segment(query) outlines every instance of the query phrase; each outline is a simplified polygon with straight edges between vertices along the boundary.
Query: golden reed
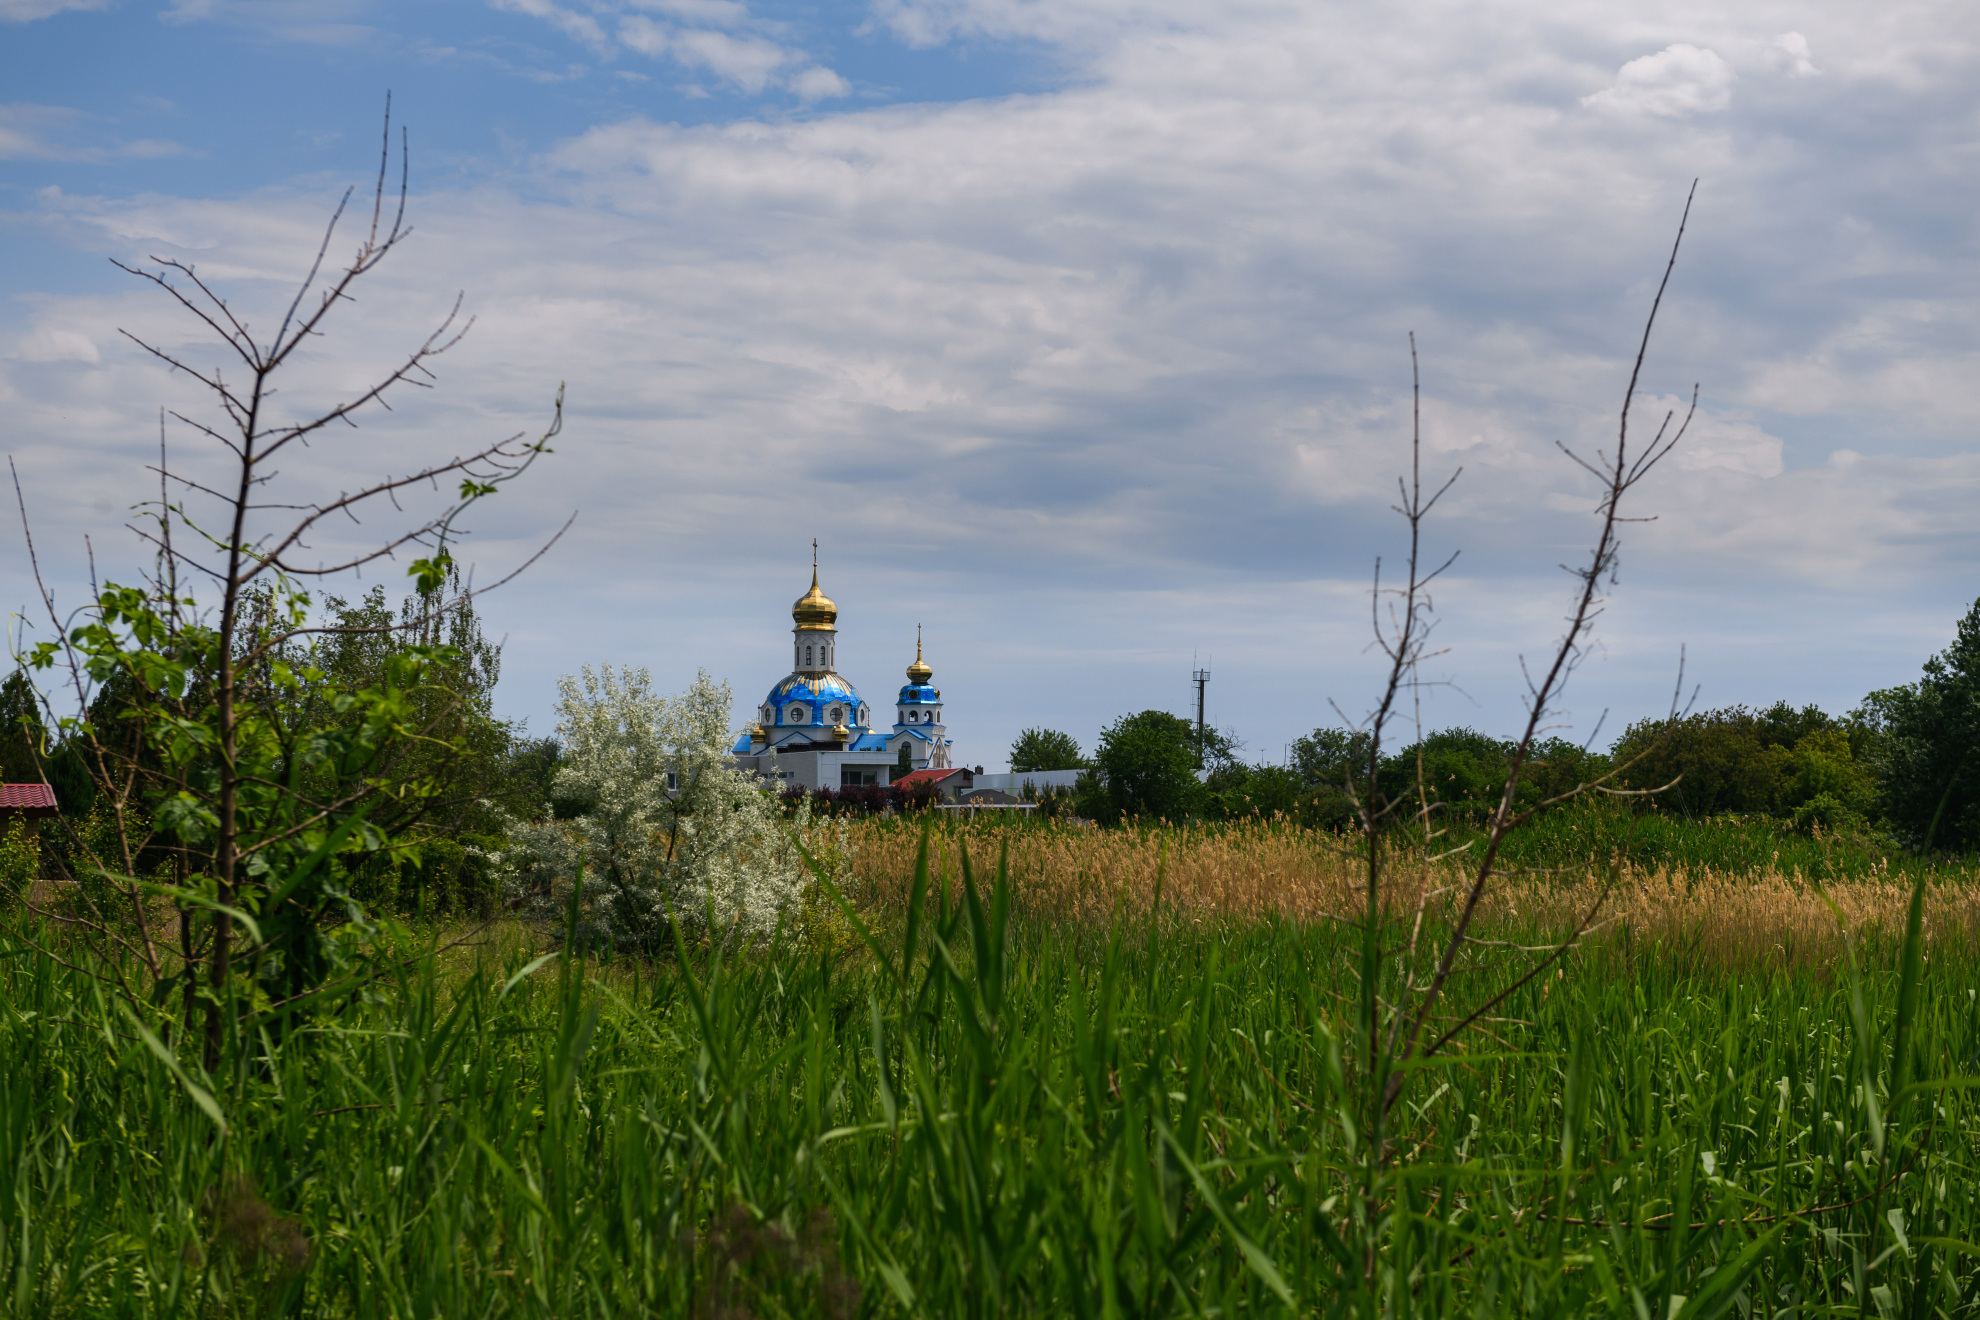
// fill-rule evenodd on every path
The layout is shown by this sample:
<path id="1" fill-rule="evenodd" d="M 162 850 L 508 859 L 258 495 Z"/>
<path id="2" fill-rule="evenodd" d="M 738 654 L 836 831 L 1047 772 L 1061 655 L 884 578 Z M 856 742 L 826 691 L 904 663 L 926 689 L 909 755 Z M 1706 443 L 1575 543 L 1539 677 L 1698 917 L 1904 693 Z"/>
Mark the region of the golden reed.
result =
<path id="1" fill-rule="evenodd" d="M 1366 864 L 1333 836 L 1275 823 L 1105 831 L 1087 828 L 1010 828 L 982 822 L 952 822 L 936 830 L 931 870 L 954 887 L 960 884 L 960 848 L 967 847 L 979 884 L 987 885 L 1001 848 L 1007 845 L 1015 901 L 1029 913 L 1054 920 L 1105 925 L 1117 914 L 1144 915 L 1155 900 L 1159 872 L 1163 907 L 1185 921 L 1276 916 L 1301 921 L 1356 918 L 1363 904 Z M 1547 939 L 1568 931 L 1602 897 L 1591 942 L 1605 949 L 1663 950 L 1730 967 L 1822 965 L 1842 955 L 1845 926 L 1872 944 L 1901 933 L 1911 889 L 1908 878 L 1842 880 L 1818 885 L 1797 872 L 1681 872 L 1620 867 L 1608 875 L 1593 865 L 1577 873 L 1496 875 L 1481 905 L 1476 933 Z M 899 909 L 913 874 L 921 833 L 898 822 L 865 820 L 849 826 L 849 872 L 863 899 L 884 911 Z M 1440 922 L 1470 882 L 1463 855 L 1434 862 L 1399 853 L 1388 870 L 1384 904 L 1393 914 L 1411 913 L 1421 901 L 1428 919 Z M 1928 946 L 1980 937 L 1980 887 L 1969 873 L 1937 875 L 1927 894 L 1925 924 Z"/>

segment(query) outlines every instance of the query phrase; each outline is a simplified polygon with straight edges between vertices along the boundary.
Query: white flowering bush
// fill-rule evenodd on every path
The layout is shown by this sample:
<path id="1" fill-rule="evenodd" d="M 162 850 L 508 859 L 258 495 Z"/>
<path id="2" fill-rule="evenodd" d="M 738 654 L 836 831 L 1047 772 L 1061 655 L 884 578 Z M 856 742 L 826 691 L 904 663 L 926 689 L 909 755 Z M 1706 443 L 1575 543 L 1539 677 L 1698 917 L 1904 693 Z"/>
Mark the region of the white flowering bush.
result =
<path id="1" fill-rule="evenodd" d="M 687 930 L 748 939 L 770 933 L 781 917 L 797 915 L 806 890 L 807 868 L 790 838 L 777 797 L 761 788 L 756 776 L 729 764 L 731 690 L 701 672 L 690 689 L 674 698 L 655 693 L 646 670 L 604 667 L 561 679 L 557 730 L 565 750 L 555 783 L 558 795 L 586 807 L 579 819 L 510 824 L 510 883 L 528 895 L 555 905 L 584 869 L 586 938 L 608 937 L 620 945 L 651 946 L 668 941 L 670 912 Z"/>

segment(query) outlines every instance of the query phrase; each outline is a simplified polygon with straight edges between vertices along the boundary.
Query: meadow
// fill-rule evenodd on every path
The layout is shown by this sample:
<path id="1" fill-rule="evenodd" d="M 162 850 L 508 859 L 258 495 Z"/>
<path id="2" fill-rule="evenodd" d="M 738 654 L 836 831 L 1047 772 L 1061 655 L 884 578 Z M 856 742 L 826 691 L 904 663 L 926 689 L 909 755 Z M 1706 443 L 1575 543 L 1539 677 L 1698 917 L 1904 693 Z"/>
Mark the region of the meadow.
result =
<path id="1" fill-rule="evenodd" d="M 0 930 L 0 1299 L 20 1316 L 814 1316 L 1603 1315 L 1653 1317 L 1964 1314 L 1976 1309 L 1979 975 L 1972 876 L 1957 869 L 1839 864 L 1827 875 L 1671 855 L 1650 866 L 1613 851 L 1513 875 L 1492 905 L 1462 986 L 1469 1003 L 1511 989 L 1446 1058 L 1409 1072 L 1382 1142 L 1371 1139 L 1355 1009 L 1364 970 L 1353 902 L 1357 860 L 1327 838 L 1269 824 L 1143 831 L 874 821 L 845 826 L 832 848 L 850 914 L 822 908 L 774 947 L 735 951 L 697 941 L 648 956 L 573 946 L 551 924 L 392 932 L 403 953 L 394 974 L 309 1017 L 266 1010 L 243 1031 L 256 1045 L 210 1076 L 103 988 L 96 965 L 50 930 Z M 1437 928 L 1454 862 L 1401 858 L 1393 933 Z M 1522 984 L 1520 943 L 1542 943 L 1602 884 L 1613 914 L 1579 952 Z"/>

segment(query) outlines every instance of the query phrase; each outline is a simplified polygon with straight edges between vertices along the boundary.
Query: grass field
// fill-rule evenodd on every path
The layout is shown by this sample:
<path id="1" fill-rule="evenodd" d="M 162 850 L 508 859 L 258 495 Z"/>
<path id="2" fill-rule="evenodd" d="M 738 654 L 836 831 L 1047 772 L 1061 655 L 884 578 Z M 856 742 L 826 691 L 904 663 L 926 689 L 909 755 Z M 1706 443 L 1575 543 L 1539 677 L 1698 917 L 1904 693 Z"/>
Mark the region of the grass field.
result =
<path id="1" fill-rule="evenodd" d="M 87 972 L 0 936 L 0 1299 L 20 1316 L 1154 1316 L 1267 1314 L 1754 1316 L 1963 1314 L 1977 1309 L 1976 1098 L 1980 976 L 1966 887 L 1949 871 L 1927 887 L 1925 936 L 1903 957 L 1908 884 L 1875 876 L 1833 878 L 1826 891 L 1857 929 L 1853 972 L 1834 913 L 1794 874 L 1616 873 L 1617 921 L 1588 953 L 1514 991 L 1449 1062 L 1412 1073 L 1395 1112 L 1387 1174 L 1371 1175 L 1353 1025 L 1360 933 L 1341 920 L 1351 861 L 1290 830 L 1012 833 L 1007 881 L 990 877 L 999 839 L 986 829 L 939 836 L 916 904 L 918 834 L 879 824 L 849 834 L 847 884 L 878 945 L 588 959 L 524 925 L 435 956 L 409 932 L 401 974 L 309 1022 L 272 1022 L 214 1078 L 162 1047 L 159 1022 L 120 1009 Z M 1544 935 L 1590 875 L 1521 876 L 1490 918 L 1494 936 Z M 1480 997 L 1515 975 L 1518 959 L 1485 948 L 1464 989 Z M 958 843 L 979 863 L 965 887 Z"/>

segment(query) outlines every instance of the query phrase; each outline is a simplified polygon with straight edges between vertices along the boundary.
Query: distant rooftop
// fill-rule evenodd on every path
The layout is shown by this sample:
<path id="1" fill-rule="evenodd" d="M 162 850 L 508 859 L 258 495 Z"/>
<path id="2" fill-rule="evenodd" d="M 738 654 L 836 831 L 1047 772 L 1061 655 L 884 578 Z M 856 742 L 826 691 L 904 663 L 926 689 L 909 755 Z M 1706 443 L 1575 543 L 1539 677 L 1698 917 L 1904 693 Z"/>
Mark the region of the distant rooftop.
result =
<path id="1" fill-rule="evenodd" d="M 58 815 L 59 811 L 53 789 L 45 783 L 29 784 L 0 784 L 0 812 L 33 818 Z"/>

